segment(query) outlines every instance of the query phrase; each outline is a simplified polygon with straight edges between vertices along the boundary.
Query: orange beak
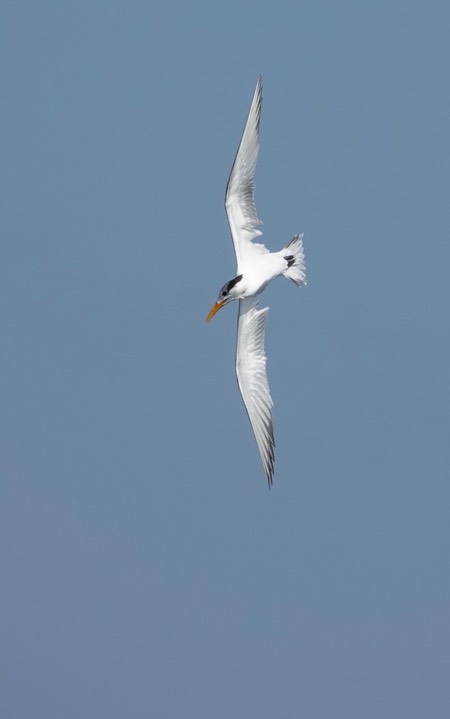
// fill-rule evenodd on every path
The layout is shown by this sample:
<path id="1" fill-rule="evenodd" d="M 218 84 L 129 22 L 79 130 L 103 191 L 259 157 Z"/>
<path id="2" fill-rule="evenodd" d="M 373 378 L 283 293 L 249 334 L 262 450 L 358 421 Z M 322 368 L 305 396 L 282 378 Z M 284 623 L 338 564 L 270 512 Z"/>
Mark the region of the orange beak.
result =
<path id="1" fill-rule="evenodd" d="M 209 312 L 207 316 L 206 321 L 207 322 L 218 312 L 225 303 L 225 301 L 217 301 L 213 306 Z"/>

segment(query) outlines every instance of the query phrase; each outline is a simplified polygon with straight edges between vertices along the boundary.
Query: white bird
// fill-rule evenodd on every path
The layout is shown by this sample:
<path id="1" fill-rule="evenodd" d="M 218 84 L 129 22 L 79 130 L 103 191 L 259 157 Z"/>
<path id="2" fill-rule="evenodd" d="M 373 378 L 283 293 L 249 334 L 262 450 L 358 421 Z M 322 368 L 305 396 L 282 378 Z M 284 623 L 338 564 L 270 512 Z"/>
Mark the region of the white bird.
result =
<path id="1" fill-rule="evenodd" d="M 225 193 L 225 206 L 237 260 L 236 276 L 222 287 L 217 300 L 207 316 L 207 322 L 225 305 L 234 300 L 239 300 L 236 359 L 236 369 L 238 384 L 250 421 L 261 457 L 268 484 L 272 485 L 275 458 L 274 451 L 275 445 L 272 416 L 272 401 L 266 371 L 266 357 L 264 347 L 264 332 L 268 308 L 258 309 L 257 297 L 273 279 L 281 275 L 288 278 L 298 285 L 306 284 L 305 265 L 303 247 L 303 235 L 297 235 L 279 252 L 271 252 L 262 244 L 253 241 L 263 233 L 256 227 L 261 224 L 257 216 L 254 200 L 254 178 L 259 145 L 259 132 L 262 101 L 262 78 L 259 76 L 240 144 L 232 168 Z"/>

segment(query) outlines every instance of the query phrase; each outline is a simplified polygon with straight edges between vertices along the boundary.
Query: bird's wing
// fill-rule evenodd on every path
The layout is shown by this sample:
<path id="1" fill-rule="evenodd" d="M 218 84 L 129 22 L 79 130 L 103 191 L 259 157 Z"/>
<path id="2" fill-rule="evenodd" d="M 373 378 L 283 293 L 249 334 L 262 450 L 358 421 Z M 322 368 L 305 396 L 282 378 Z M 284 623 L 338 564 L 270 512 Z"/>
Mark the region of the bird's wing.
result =
<path id="1" fill-rule="evenodd" d="M 262 234 L 256 227 L 261 223 L 257 216 L 254 200 L 254 180 L 257 157 L 259 149 L 259 131 L 262 101 L 262 80 L 259 76 L 243 134 L 232 168 L 228 182 L 225 197 L 225 206 L 237 258 L 238 270 L 244 259 L 255 252 L 268 252 L 267 248 L 261 244 L 252 244 L 253 240 Z"/>
<path id="2" fill-rule="evenodd" d="M 265 321 L 269 308 L 259 309 L 254 298 L 247 298 L 239 301 L 237 337 L 236 366 L 237 380 L 256 440 L 268 482 L 271 487 L 274 468 L 274 450 L 275 446 L 271 408 L 273 404 L 270 394 L 266 371 L 266 358 L 264 346 Z"/>

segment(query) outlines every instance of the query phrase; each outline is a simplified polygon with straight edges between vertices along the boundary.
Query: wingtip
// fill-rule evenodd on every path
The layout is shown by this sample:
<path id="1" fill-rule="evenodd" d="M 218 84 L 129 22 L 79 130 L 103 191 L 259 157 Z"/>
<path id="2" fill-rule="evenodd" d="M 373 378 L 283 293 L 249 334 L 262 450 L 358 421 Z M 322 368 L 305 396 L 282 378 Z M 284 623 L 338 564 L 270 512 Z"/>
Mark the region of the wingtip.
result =
<path id="1" fill-rule="evenodd" d="M 275 457 L 274 455 L 273 448 L 272 446 L 272 451 L 270 459 L 268 464 L 265 468 L 265 472 L 268 484 L 269 491 L 272 488 L 273 484 L 273 478 L 275 469 L 274 466 Z"/>
<path id="2" fill-rule="evenodd" d="M 263 86 L 262 75 L 260 74 L 257 79 L 252 104 L 257 100 L 257 110 L 258 116 L 261 114 L 263 95 Z M 258 130 L 259 128 L 259 117 L 258 117 Z"/>
<path id="3" fill-rule="evenodd" d="M 259 95 L 260 101 L 260 105 L 262 101 L 263 85 L 262 75 L 260 74 L 257 79 L 257 83 L 256 85 L 255 92 Z"/>

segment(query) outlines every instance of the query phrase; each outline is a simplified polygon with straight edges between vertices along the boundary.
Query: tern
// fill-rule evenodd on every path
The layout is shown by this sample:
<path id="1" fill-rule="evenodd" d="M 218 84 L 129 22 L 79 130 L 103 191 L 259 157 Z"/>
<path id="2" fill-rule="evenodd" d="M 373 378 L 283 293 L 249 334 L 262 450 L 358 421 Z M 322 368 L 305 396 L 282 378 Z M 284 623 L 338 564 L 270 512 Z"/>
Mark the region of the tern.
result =
<path id="1" fill-rule="evenodd" d="M 236 276 L 222 287 L 217 300 L 206 317 L 207 322 L 224 306 L 234 300 L 239 300 L 237 329 L 236 366 L 237 381 L 254 434 L 269 487 L 273 484 L 275 449 L 272 414 L 273 405 L 266 372 L 266 356 L 264 346 L 265 323 L 269 307 L 259 309 L 257 297 L 273 279 L 282 275 L 298 285 L 306 284 L 305 263 L 303 247 L 303 234 L 297 235 L 279 252 L 270 252 L 263 244 L 253 242 L 262 234 L 258 227 L 261 223 L 257 215 L 254 198 L 254 181 L 256 164 L 259 148 L 259 134 L 262 103 L 262 80 L 259 76 L 244 130 L 226 187 L 225 206 L 237 260 Z"/>

